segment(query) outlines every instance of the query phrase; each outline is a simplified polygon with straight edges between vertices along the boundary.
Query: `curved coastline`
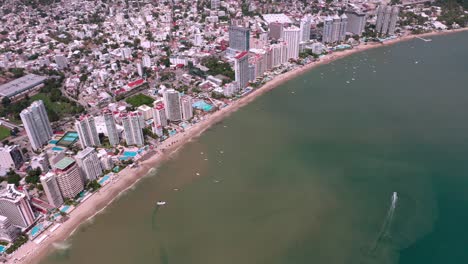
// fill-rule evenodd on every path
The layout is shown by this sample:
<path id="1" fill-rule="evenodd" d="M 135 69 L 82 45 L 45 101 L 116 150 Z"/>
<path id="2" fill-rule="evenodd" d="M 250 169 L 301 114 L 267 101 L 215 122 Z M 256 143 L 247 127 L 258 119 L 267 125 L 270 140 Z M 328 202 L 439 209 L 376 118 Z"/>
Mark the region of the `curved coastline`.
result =
<path id="1" fill-rule="evenodd" d="M 398 38 L 382 43 L 375 43 L 364 45 L 360 45 L 352 49 L 333 53 L 324 57 L 319 61 L 314 62 L 277 76 L 259 88 L 242 98 L 233 102 L 228 106 L 210 115 L 204 120 L 194 125 L 187 131 L 176 135 L 163 142 L 158 148 L 165 151 L 163 152 L 158 151 L 155 156 L 155 151 L 150 151 L 144 155 L 138 168 L 127 168 L 120 172 L 115 181 L 109 184 L 96 193 L 70 213 L 70 218 L 59 227 L 53 234 L 37 246 L 34 242 L 29 242 L 12 255 L 7 263 L 38 263 L 55 249 L 52 244 L 65 241 L 79 228 L 82 223 L 86 223 L 98 214 L 104 211 L 113 201 L 135 185 L 145 176 L 149 174 L 151 169 L 159 165 L 163 162 L 169 159 L 187 143 L 193 139 L 199 137 L 204 131 L 239 109 L 256 99 L 256 98 L 286 82 L 299 76 L 315 68 L 315 67 L 335 61 L 353 54 L 375 48 L 387 46 L 419 37 L 424 37 L 468 31 L 468 27 L 455 30 L 439 32 L 433 32 L 417 35 L 409 35 Z M 14 258 L 21 259 L 20 261 L 15 261 Z"/>

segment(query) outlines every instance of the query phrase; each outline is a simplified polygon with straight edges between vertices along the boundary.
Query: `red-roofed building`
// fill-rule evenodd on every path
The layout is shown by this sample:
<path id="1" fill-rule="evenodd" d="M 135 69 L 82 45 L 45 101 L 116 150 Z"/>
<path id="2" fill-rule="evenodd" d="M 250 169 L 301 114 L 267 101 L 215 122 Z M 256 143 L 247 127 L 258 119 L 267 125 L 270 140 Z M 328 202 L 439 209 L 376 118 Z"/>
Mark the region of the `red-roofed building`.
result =
<path id="1" fill-rule="evenodd" d="M 143 84 L 145 82 L 144 79 L 140 79 L 138 80 L 137 80 L 133 82 L 128 83 L 127 85 L 132 89 Z"/>

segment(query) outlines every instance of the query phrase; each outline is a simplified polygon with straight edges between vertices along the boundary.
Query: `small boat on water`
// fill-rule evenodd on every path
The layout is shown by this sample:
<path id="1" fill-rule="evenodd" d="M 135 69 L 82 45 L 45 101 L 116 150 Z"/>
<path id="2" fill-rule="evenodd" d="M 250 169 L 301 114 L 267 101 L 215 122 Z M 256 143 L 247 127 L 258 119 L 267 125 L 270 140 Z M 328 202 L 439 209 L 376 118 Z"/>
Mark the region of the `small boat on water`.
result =
<path id="1" fill-rule="evenodd" d="M 166 204 L 166 202 L 164 201 L 159 201 L 155 204 L 157 204 L 157 206 L 162 206 Z"/>

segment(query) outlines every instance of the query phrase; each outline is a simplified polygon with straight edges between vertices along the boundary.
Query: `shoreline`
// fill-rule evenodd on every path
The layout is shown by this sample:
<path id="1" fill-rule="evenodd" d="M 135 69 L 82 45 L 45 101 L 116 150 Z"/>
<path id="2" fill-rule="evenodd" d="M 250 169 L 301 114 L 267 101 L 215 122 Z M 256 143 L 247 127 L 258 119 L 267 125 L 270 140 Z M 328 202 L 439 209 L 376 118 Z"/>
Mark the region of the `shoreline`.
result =
<path id="1" fill-rule="evenodd" d="M 346 57 L 360 52 L 380 47 L 390 46 L 397 43 L 414 39 L 418 37 L 426 37 L 438 35 L 442 35 L 468 31 L 468 27 L 454 30 L 437 32 L 432 32 L 416 35 L 408 35 L 400 37 L 381 43 L 360 44 L 360 45 L 348 50 L 334 52 L 316 61 L 287 72 L 276 76 L 265 84 L 254 90 L 245 96 L 233 102 L 227 106 L 209 115 L 204 119 L 187 130 L 169 138 L 158 146 L 157 153 L 150 151 L 144 154 L 137 168 L 126 168 L 117 174 L 112 182 L 103 187 L 69 214 L 69 219 L 60 225 L 61 226 L 39 245 L 31 241 L 24 245 L 11 256 L 6 263 L 38 263 L 55 250 L 53 244 L 63 242 L 74 234 L 74 232 L 80 228 L 82 223 L 86 223 L 102 212 L 115 200 L 134 186 L 142 179 L 151 172 L 151 169 L 158 166 L 163 162 L 169 159 L 188 142 L 200 136 L 203 132 L 241 108 L 253 101 L 258 97 L 283 84 L 317 67 Z M 15 258 L 23 258 L 15 262 Z"/>

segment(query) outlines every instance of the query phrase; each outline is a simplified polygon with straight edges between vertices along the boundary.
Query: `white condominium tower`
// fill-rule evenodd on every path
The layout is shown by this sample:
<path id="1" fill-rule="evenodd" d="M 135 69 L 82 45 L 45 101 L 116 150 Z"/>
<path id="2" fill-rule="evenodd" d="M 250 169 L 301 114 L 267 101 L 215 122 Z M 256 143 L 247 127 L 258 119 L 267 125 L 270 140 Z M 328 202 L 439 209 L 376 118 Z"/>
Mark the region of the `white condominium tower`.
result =
<path id="1" fill-rule="evenodd" d="M 6 216 L 0 215 L 0 239 L 4 241 L 13 242 L 16 238 L 20 232 L 19 233 L 20 230 L 11 224 L 11 221 Z"/>
<path id="2" fill-rule="evenodd" d="M 328 43 L 332 42 L 332 37 L 333 19 L 329 16 L 328 16 L 324 19 L 324 23 L 322 35 L 322 42 L 324 43 Z"/>
<path id="3" fill-rule="evenodd" d="M 344 12 L 340 17 L 341 21 L 340 26 L 340 31 L 338 39 L 340 41 L 344 41 L 346 36 L 347 30 L 348 18 Z"/>
<path id="4" fill-rule="evenodd" d="M 142 123 L 142 118 L 143 118 L 140 112 L 134 111 L 136 112 L 131 112 L 126 114 L 122 114 L 121 116 L 124 129 L 125 137 L 127 145 L 132 145 L 143 146 L 144 144 L 144 139 Z"/>
<path id="5" fill-rule="evenodd" d="M 163 93 L 163 97 L 166 114 L 167 119 L 171 121 L 180 121 L 182 118 L 182 116 L 180 104 L 180 96 L 179 92 L 178 92 L 173 89 L 168 89 Z"/>
<path id="6" fill-rule="evenodd" d="M 229 48 L 233 50 L 242 51 L 248 51 L 250 48 L 250 30 L 247 28 L 231 25 L 229 28 Z"/>
<path id="7" fill-rule="evenodd" d="M 84 183 L 78 167 L 74 159 L 69 157 L 65 157 L 58 162 L 54 165 L 56 176 L 57 182 L 63 197 L 72 199 L 76 197 L 84 188 Z"/>
<path id="8" fill-rule="evenodd" d="M 55 173 L 51 172 L 49 172 L 45 175 L 40 177 L 40 180 L 47 197 L 49 204 L 57 208 L 61 206 L 64 203 L 63 198 L 58 184 L 57 181 Z"/>
<path id="9" fill-rule="evenodd" d="M 47 144 L 53 135 L 52 129 L 47 115 L 45 107 L 41 99 L 33 102 L 30 106 L 22 111 L 20 115 L 22 121 L 33 149 L 36 150 Z"/>
<path id="10" fill-rule="evenodd" d="M 294 26 L 287 28 L 284 29 L 283 34 L 283 40 L 286 42 L 287 46 L 287 58 L 290 59 L 297 59 L 299 56 L 299 46 L 301 35 L 301 30 L 298 28 Z"/>
<path id="11" fill-rule="evenodd" d="M 82 148 L 83 149 L 90 146 L 99 146 L 100 142 L 95 123 L 94 118 L 93 116 L 86 115 L 82 115 L 76 120 L 75 124 L 75 128 L 77 131 L 79 136 L 79 140 Z"/>
<path id="12" fill-rule="evenodd" d="M 248 60 L 249 58 L 248 53 L 249 52 L 245 51 L 239 54 L 234 58 L 235 60 L 235 80 L 237 84 L 237 91 L 247 87 L 249 80 L 249 64 Z"/>
<path id="13" fill-rule="evenodd" d="M 365 13 L 360 11 L 346 11 L 345 13 L 348 18 L 347 31 L 351 33 L 356 35 L 361 36 L 365 29 L 366 19 L 367 18 Z"/>
<path id="14" fill-rule="evenodd" d="M 168 125 L 168 123 L 167 121 L 164 103 L 160 101 L 157 102 L 156 101 L 152 110 L 152 113 L 154 121 L 157 125 L 164 127 Z"/>
<path id="15" fill-rule="evenodd" d="M 35 221 L 35 217 L 28 200 L 25 194 L 17 190 L 16 189 L 14 184 L 8 184 L 6 188 L 0 191 L 0 214 L 8 218 L 14 226 L 24 229 L 32 225 Z"/>
<path id="16" fill-rule="evenodd" d="M 0 168 L 7 170 L 10 169 L 16 169 L 20 167 L 24 162 L 24 159 L 20 149 L 18 145 L 11 145 L 13 146 L 8 146 L 0 147 Z"/>
<path id="17" fill-rule="evenodd" d="M 113 146 L 115 146 L 119 144 L 120 140 L 114 117 L 112 111 L 108 110 L 103 113 L 105 125 L 106 126 L 107 134 L 109 141 L 109 143 Z"/>
<path id="18" fill-rule="evenodd" d="M 183 120 L 190 120 L 193 116 L 193 112 L 192 99 L 190 96 L 186 95 L 181 97 L 181 104 Z"/>
<path id="19" fill-rule="evenodd" d="M 333 18 L 328 16 L 329 17 L 325 18 L 323 31 L 322 38 L 322 42 L 327 43 L 333 43 L 343 41 L 345 40 L 348 17 L 344 14 L 340 16 L 336 15 L 334 15 Z"/>
<path id="20" fill-rule="evenodd" d="M 301 38 L 301 42 L 306 42 L 310 40 L 310 34 L 312 22 L 312 18 L 310 14 L 308 14 L 301 19 L 300 24 Z"/>
<path id="21" fill-rule="evenodd" d="M 98 157 L 97 153 L 94 148 L 88 146 L 87 148 L 79 152 L 75 157 L 82 176 L 84 176 L 87 181 L 91 181 L 96 180 L 100 176 L 101 176 L 103 171 L 101 165 L 100 159 Z"/>
<path id="22" fill-rule="evenodd" d="M 381 35 L 393 35 L 395 31 L 396 23 L 398 19 L 399 10 L 397 6 L 393 6 L 380 5 L 377 10 L 376 31 Z"/>

